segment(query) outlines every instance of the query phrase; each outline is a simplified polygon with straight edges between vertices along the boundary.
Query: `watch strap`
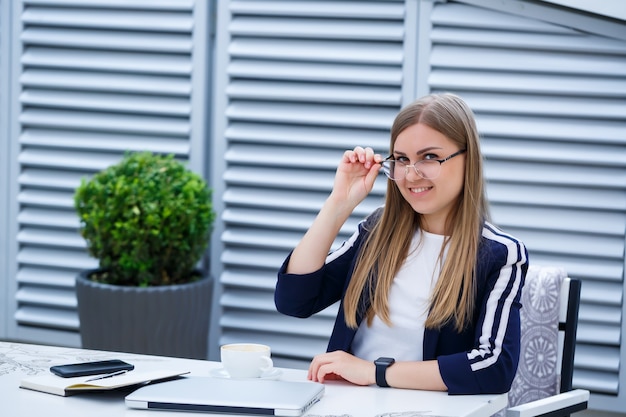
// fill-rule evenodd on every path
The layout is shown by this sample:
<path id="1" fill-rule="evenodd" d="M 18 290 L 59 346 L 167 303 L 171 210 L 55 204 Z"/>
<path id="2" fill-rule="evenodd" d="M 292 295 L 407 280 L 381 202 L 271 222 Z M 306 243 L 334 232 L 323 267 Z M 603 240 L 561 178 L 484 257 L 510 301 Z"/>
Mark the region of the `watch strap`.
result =
<path id="1" fill-rule="evenodd" d="M 380 387 L 390 387 L 386 379 L 386 372 L 389 366 L 390 366 L 396 361 L 392 358 L 380 358 L 374 361 L 376 369 L 375 370 L 375 374 L 376 384 Z"/>

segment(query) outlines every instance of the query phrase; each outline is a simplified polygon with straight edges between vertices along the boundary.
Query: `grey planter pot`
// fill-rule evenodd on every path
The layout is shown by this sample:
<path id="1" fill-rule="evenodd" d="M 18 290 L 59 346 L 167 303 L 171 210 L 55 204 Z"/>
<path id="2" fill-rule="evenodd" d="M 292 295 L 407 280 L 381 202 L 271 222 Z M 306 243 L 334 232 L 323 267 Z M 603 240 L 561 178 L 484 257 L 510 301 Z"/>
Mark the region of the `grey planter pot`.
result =
<path id="1" fill-rule="evenodd" d="M 142 288 L 110 285 L 93 282 L 87 278 L 93 270 L 80 272 L 76 279 L 76 290 L 82 347 L 88 349 L 94 349 L 200 359 L 207 359 L 208 339 L 213 279 L 207 277 L 189 284 Z"/>

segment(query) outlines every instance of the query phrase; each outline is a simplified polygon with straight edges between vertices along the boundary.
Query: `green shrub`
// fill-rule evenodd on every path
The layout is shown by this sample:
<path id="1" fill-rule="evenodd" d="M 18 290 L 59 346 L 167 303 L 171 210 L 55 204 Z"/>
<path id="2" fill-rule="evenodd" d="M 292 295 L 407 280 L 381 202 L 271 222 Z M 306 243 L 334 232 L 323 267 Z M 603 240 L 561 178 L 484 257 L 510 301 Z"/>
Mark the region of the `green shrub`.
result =
<path id="1" fill-rule="evenodd" d="M 193 281 L 194 269 L 206 250 L 215 216 L 211 200 L 211 191 L 201 177 L 189 170 L 172 156 L 162 156 L 145 152 L 126 155 L 119 163 L 99 172 L 89 180 L 83 179 L 74 196 L 75 207 L 81 222 L 80 233 L 86 240 L 89 254 L 99 260 L 101 272 L 91 279 L 116 285 L 139 286 L 167 285 Z"/>

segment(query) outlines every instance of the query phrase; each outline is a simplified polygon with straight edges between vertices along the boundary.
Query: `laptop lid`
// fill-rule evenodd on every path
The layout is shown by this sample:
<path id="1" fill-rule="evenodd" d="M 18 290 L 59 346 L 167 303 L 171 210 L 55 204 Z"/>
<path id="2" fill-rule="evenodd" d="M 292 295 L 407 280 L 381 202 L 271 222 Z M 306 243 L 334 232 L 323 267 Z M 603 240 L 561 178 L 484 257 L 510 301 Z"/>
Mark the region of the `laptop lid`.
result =
<path id="1" fill-rule="evenodd" d="M 243 380 L 190 376 L 175 380 L 143 386 L 125 397 L 126 406 L 131 408 L 180 411 L 188 411 L 235 414 L 290 416 L 299 417 L 322 397 L 324 393 L 324 386 L 320 383 L 267 380 Z"/>

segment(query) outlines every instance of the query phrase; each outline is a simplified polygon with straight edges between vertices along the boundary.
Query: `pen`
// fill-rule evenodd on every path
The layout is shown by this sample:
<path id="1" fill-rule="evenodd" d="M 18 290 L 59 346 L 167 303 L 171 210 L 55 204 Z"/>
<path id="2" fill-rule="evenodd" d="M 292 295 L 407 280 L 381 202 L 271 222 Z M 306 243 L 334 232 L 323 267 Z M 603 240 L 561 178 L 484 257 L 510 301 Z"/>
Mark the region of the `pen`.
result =
<path id="1" fill-rule="evenodd" d="M 112 377 L 126 373 L 129 370 L 122 370 L 100 376 L 95 377 L 87 380 L 84 382 L 88 382 L 103 379 Z"/>

